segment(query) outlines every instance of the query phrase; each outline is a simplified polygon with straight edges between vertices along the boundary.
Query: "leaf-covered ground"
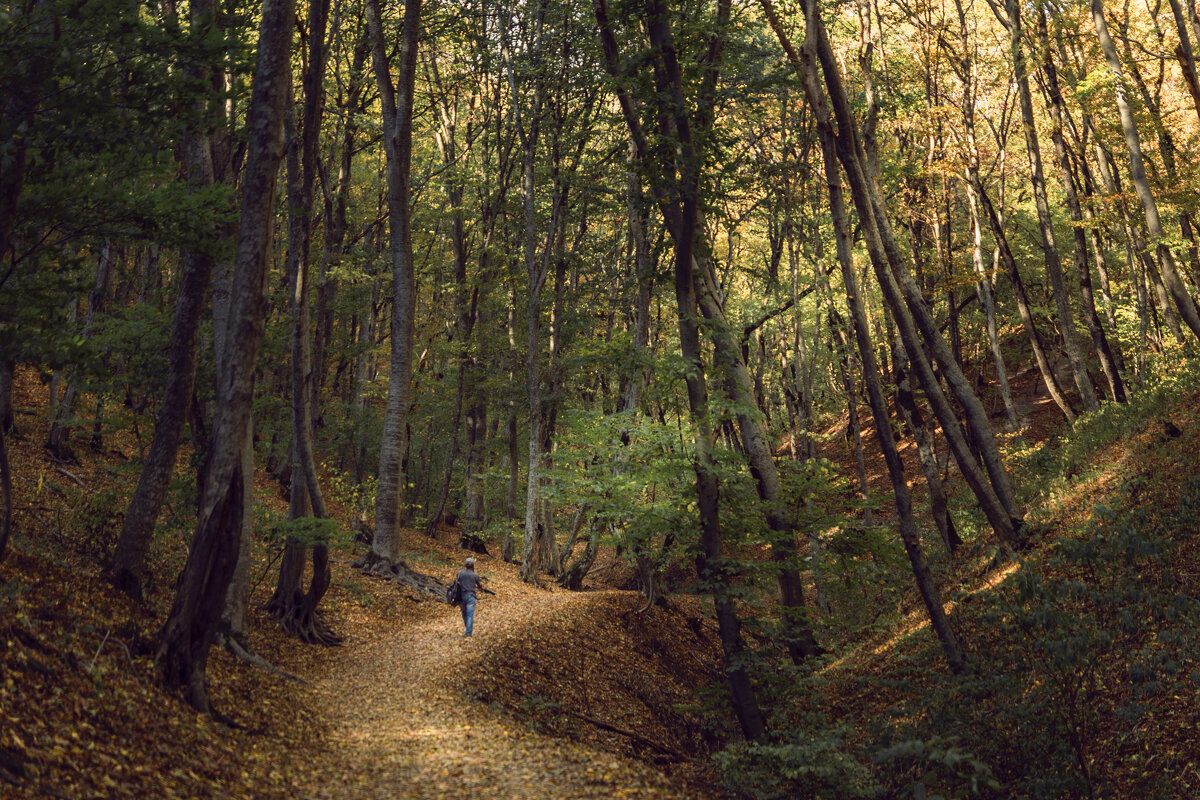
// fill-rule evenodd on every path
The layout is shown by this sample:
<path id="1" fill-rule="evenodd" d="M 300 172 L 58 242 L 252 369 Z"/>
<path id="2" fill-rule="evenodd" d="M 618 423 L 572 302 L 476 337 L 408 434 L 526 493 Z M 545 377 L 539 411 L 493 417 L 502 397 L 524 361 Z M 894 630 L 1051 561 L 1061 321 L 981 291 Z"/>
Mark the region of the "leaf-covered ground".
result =
<path id="1" fill-rule="evenodd" d="M 715 679 L 719 648 L 712 626 L 693 599 L 674 599 L 671 610 L 638 611 L 634 592 L 605 591 L 575 593 L 528 586 L 517 579 L 515 567 L 484 556 L 478 564 L 497 594 L 480 598 L 475 637 L 464 639 L 459 611 L 352 570 L 350 548 L 333 552 L 334 581 L 324 602 L 328 621 L 346 640 L 340 648 L 313 648 L 286 637 L 260 612 L 276 577 L 264 548 L 253 571 L 252 642 L 259 653 L 298 682 L 248 666 L 215 647 L 208 667 L 213 704 L 238 724 L 232 728 L 195 713 L 155 685 L 153 645 L 172 598 L 172 582 L 186 551 L 186 530 L 160 534 L 151 560 L 156 577 L 143 604 L 132 602 L 109 586 L 100 565 L 115 539 L 137 472 L 129 466 L 139 444 L 127 433 L 108 436 L 99 454 L 77 439 L 78 464 L 52 464 L 40 447 L 47 431 L 42 388 L 32 374 L 20 373 L 16 392 L 19 437 L 8 441 L 15 479 L 16 533 L 0 572 L 0 798 L 364 798 L 707 798 L 715 795 L 698 757 L 707 749 L 696 723 L 678 707 L 694 699 L 691 690 Z M 413 568 L 449 581 L 466 553 L 455 546 L 456 532 L 444 530 L 437 541 L 405 531 L 406 556 Z M 260 476 L 255 489 L 259 502 L 283 511 L 276 485 Z"/>

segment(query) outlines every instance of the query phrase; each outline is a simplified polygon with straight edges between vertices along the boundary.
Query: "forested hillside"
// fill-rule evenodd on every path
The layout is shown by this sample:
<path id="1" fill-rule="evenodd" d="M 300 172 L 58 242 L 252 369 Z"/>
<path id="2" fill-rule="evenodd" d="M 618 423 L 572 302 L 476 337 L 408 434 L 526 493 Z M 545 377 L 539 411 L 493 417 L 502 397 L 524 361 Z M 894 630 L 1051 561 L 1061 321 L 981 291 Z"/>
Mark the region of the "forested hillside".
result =
<path id="1" fill-rule="evenodd" d="M 1200 797 L 1200 749 L 1193 740 L 1200 694 L 1200 433 L 1200 173 L 1200 16 L 1194 1 L 712 0 L 359 1 L 25 0 L 0 6 L 0 797 L 463 797 Z M 472 636 L 445 593 L 468 556 L 485 581 Z"/>

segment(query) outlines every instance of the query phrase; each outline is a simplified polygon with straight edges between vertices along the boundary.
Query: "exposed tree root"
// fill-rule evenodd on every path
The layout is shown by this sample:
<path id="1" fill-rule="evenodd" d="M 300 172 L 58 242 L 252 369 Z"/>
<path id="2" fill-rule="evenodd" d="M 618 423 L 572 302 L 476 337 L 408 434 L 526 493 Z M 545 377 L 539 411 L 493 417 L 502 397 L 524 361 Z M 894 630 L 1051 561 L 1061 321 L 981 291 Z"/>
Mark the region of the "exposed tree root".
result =
<path id="1" fill-rule="evenodd" d="M 269 673 L 288 680 L 305 683 L 304 679 L 281 669 L 272 664 L 251 649 L 245 646 L 235 637 L 219 633 L 216 638 L 215 645 L 222 646 L 230 653 L 240 660 Z"/>
<path id="2" fill-rule="evenodd" d="M 392 562 L 369 550 L 350 565 L 365 574 L 381 578 L 408 588 L 420 595 L 426 595 L 430 598 L 445 603 L 446 584 L 434 577 L 413 570 L 402 560 Z"/>
<path id="3" fill-rule="evenodd" d="M 279 621 L 282 629 L 287 633 L 298 638 L 308 644 L 316 644 L 324 646 L 337 646 L 343 643 L 343 638 L 335 632 L 323 619 L 318 612 L 305 614 L 303 609 L 297 608 L 291 613 L 282 616 Z"/>

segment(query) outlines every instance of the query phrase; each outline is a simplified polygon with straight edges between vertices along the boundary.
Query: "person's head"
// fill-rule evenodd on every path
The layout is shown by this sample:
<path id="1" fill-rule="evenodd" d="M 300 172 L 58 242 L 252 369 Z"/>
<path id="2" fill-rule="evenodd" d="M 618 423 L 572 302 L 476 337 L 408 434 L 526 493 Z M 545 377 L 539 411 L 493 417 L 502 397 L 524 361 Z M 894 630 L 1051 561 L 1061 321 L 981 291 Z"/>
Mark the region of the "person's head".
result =
<path id="1" fill-rule="evenodd" d="M 475 563 L 475 559 L 472 557 L 468 557 L 465 561 L 465 566 L 467 569 L 474 570 Z"/>

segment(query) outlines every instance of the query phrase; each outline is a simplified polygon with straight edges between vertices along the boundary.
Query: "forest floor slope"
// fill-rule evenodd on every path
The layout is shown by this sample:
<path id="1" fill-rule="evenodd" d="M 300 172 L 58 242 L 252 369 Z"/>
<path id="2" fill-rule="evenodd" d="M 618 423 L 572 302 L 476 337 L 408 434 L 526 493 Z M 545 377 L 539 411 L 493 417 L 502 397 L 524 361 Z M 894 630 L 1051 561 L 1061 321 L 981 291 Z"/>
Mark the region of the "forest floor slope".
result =
<path id="1" fill-rule="evenodd" d="M 714 793 L 695 761 L 706 751 L 697 728 L 676 706 L 717 676 L 719 648 L 713 627 L 694 599 L 674 598 L 671 611 L 654 608 L 638 614 L 636 593 L 604 590 L 575 593 L 521 583 L 515 566 L 484 556 L 478 564 L 496 594 L 481 598 L 475 637 L 464 639 L 459 612 L 442 603 L 414 600 L 403 587 L 361 574 L 349 566 L 362 545 L 333 549 L 333 582 L 323 603 L 327 619 L 346 642 L 335 648 L 310 647 L 286 636 L 261 611 L 276 578 L 268 548 L 258 548 L 252 574 L 250 639 L 259 653 L 298 682 L 247 665 L 214 647 L 208 671 L 214 706 L 239 724 L 233 729 L 196 713 L 156 685 L 151 656 L 186 549 L 187 498 L 173 497 L 165 512 L 169 522 L 150 555 L 154 578 L 143 603 L 134 603 L 109 585 L 101 566 L 114 541 L 136 477 L 138 443 L 128 430 L 107 435 L 98 453 L 77 436 L 78 463 L 54 464 L 40 447 L 48 431 L 43 388 L 33 373 L 20 372 L 16 389 L 19 436 L 8 440 L 15 479 L 16 532 L 0 573 L 0 798 L 209 798 L 259 800 L 487 797 L 496 798 L 709 798 Z M 407 529 L 401 537 L 411 567 L 449 582 L 468 553 L 455 546 L 457 532 L 443 529 L 437 541 Z M 256 480 L 256 502 L 277 516 L 287 510 L 275 483 L 261 474 Z"/>
<path id="2" fill-rule="evenodd" d="M 634 612 L 632 595 L 617 592 L 553 593 L 522 585 L 505 565 L 480 560 L 480 568 L 497 594 L 480 598 L 474 636 L 465 638 L 459 611 L 437 603 L 411 603 L 387 583 L 366 587 L 374 601 L 337 614 L 335 624 L 347 638 L 344 647 L 311 652 L 310 685 L 301 692 L 329 727 L 325 738 L 330 770 L 306 796 L 313 798 L 454 798 L 473 795 L 501 798 L 698 798 L 710 795 L 632 756 L 641 750 L 682 763 L 686 726 L 667 730 L 655 715 L 687 694 L 680 677 L 662 676 L 675 684 L 675 691 L 653 690 L 659 702 L 632 704 L 633 693 L 614 691 L 611 683 L 635 674 L 648 683 L 667 669 L 652 658 L 639 658 L 634 635 L 613 641 L 613 616 Z M 377 610 L 389 607 L 404 621 L 383 625 Z"/>

